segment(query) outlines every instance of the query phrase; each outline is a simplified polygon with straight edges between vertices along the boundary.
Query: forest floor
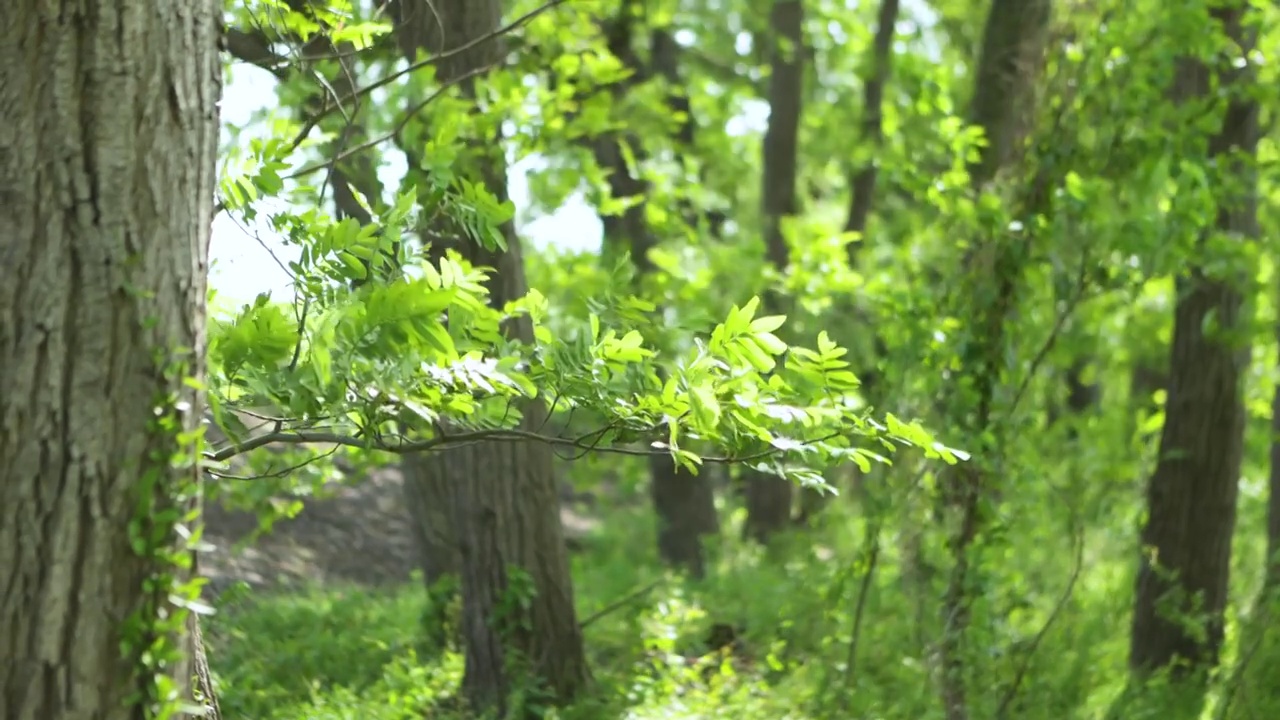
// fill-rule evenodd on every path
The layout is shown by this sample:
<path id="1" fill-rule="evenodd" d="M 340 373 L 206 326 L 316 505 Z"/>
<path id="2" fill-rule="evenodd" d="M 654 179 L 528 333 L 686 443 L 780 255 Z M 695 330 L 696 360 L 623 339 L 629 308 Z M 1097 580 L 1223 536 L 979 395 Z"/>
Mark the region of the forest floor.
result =
<path id="1" fill-rule="evenodd" d="M 270 532 L 251 538 L 259 523 L 254 513 L 230 510 L 214 502 L 205 506 L 205 539 L 213 548 L 200 556 L 200 572 L 209 579 L 207 594 L 214 597 L 240 580 L 254 589 L 281 589 L 308 585 L 351 584 L 373 587 L 403 584 L 410 580 L 412 571 L 420 567 L 419 550 L 415 543 L 411 521 L 402 498 L 402 475 L 396 466 L 376 469 L 365 481 L 341 488 L 334 496 L 305 499 L 303 510 L 294 518 L 277 521 Z M 563 507 L 561 514 L 567 539 L 572 543 L 596 531 L 599 521 L 577 508 Z"/>

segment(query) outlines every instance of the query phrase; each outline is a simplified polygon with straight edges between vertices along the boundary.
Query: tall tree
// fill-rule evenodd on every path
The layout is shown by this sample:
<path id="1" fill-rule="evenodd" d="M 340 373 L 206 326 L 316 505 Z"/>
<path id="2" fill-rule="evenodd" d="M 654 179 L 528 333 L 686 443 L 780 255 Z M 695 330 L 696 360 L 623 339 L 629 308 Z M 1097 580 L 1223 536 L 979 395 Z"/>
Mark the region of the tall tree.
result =
<path id="1" fill-rule="evenodd" d="M 1278 386 L 1273 395 L 1271 424 L 1272 440 L 1270 451 L 1270 467 L 1268 481 L 1267 532 L 1266 553 L 1266 587 L 1271 589 L 1280 587 L 1280 386 Z M 1280 323 L 1275 330 L 1276 341 L 1280 343 Z"/>
<path id="2" fill-rule="evenodd" d="M 1001 170 L 1015 161 L 1027 128 L 1027 107 L 1032 106 L 1034 81 L 1044 52 L 1044 33 L 1051 15 L 1051 0 L 995 0 L 988 13 L 977 67 L 970 114 L 970 123 L 982 129 L 987 143 L 968 170 L 975 192 L 987 191 Z M 956 389 L 945 407 L 947 420 L 968 438 L 988 439 L 997 423 L 996 400 L 1005 362 L 1006 324 L 1022 285 L 1025 239 L 993 234 L 976 242 L 966 259 L 968 273 L 965 304 L 956 315 L 972 319 L 959 359 L 961 370 Z M 970 621 L 972 597 L 972 547 L 984 527 L 983 498 L 994 490 L 986 465 L 993 461 L 994 445 L 987 440 L 979 449 L 977 462 L 951 467 L 945 479 L 949 508 L 957 518 L 957 528 L 950 540 L 953 564 L 943 601 L 943 615 L 946 620 L 940 651 L 942 667 L 942 698 L 947 720 L 967 720 L 971 712 L 962 650 Z"/>
<path id="3" fill-rule="evenodd" d="M 893 59 L 892 47 L 900 10 L 900 0 L 881 0 L 878 10 L 876 30 L 863 77 L 863 95 L 861 125 L 862 154 L 850 176 L 850 201 L 844 229 L 846 233 L 856 234 L 857 240 L 848 244 L 846 250 L 850 268 L 859 267 L 859 251 L 866 242 L 866 232 L 873 207 L 884 139 L 883 120 L 885 90 L 890 78 Z M 801 507 L 796 521 L 804 523 L 821 511 L 832 496 L 807 487 L 801 494 Z M 878 406 L 881 399 L 874 366 L 862 370 L 860 377 L 863 382 L 862 391 L 872 406 Z M 878 346 L 884 342 L 877 337 L 873 342 Z M 877 354 L 882 354 L 883 348 L 877 347 Z M 855 481 L 854 486 L 861 487 L 861 481 Z"/>
<path id="4" fill-rule="evenodd" d="M 1177 291 L 1167 399 L 1158 463 L 1147 487 L 1147 521 L 1142 532 L 1143 552 L 1136 585 L 1129 664 L 1139 677 L 1161 669 L 1171 669 L 1177 678 L 1188 678 L 1216 665 L 1222 644 L 1244 427 L 1243 374 L 1249 360 L 1249 324 L 1241 288 L 1248 286 L 1247 272 L 1199 260 L 1176 278 Z M 1245 244 L 1258 236 L 1253 160 L 1258 140 L 1258 106 L 1249 86 L 1255 70 L 1247 59 L 1255 38 L 1246 20 L 1247 2 L 1228 2 L 1214 7 L 1210 13 L 1234 46 L 1223 56 L 1246 59 L 1239 67 L 1190 59 L 1180 61 L 1174 96 L 1182 103 L 1208 99 L 1215 73 L 1229 98 L 1219 131 L 1208 142 L 1208 158 L 1220 174 L 1213 184 L 1217 206 L 1216 228 L 1203 231 L 1197 245 L 1204 251 L 1211 236 Z"/>
<path id="5" fill-rule="evenodd" d="M 861 236 L 865 233 L 872 211 L 879 172 L 879 151 L 884 142 L 883 119 L 883 98 L 892 68 L 892 46 L 900 8 L 900 0 L 881 0 L 877 18 L 877 26 L 869 61 L 869 72 L 865 74 L 862 114 L 862 141 L 872 149 L 870 155 L 863 159 L 851 178 L 850 204 L 844 231 Z M 863 246 L 862 242 L 855 242 L 848 245 L 849 264 L 856 266 L 859 249 Z"/>
<path id="6" fill-rule="evenodd" d="M 429 456 L 430 472 L 422 478 L 410 478 L 409 492 L 420 492 L 424 502 L 448 501 L 457 542 L 463 607 L 462 627 L 466 660 L 463 691 L 475 708 L 504 710 L 513 683 L 512 662 L 527 662 L 527 671 L 561 700 L 570 700 L 587 681 L 589 674 L 573 600 L 573 590 L 561 523 L 550 447 L 542 443 L 489 441 L 454 448 Z M 393 7 L 400 49 L 411 58 L 422 52 L 441 55 L 435 69 L 438 82 L 459 85 L 464 93 L 476 97 L 478 78 L 503 57 L 504 46 L 496 34 L 503 14 L 499 0 L 450 0 L 444 3 L 404 0 Z M 527 293 L 520 239 L 510 221 L 503 226 L 507 252 L 495 252 L 449 235 L 443 228 L 433 228 L 431 243 L 456 249 L 474 264 L 494 268 L 489 281 L 490 300 L 497 308 Z M 505 150 L 495 127 L 495 137 L 471 139 L 467 167 L 488 190 L 504 202 L 507 198 Z M 539 400 L 523 405 L 522 427 L 535 433 L 543 425 L 547 410 Z M 532 341 L 532 325 L 523 315 L 508 322 L 508 334 L 523 341 Z M 410 173 L 422 177 L 427 168 L 424 158 L 409 155 Z M 528 579 L 532 588 L 516 581 L 515 572 Z M 528 593 L 528 597 L 510 598 L 508 593 Z"/>
<path id="7" fill-rule="evenodd" d="M 217 56 L 220 5 L 210 0 L 192 2 L 93 0 L 58 7 L 36 0 L 18 0 L 0 10 L 0 294 L 0 567 L 0 717 L 33 720 L 87 717 L 132 720 L 162 704 L 155 673 L 166 672 L 181 690 L 204 666 L 194 615 L 175 627 L 171 619 L 184 617 L 171 600 L 192 566 L 190 550 L 179 544 L 176 527 L 200 491 L 189 433 L 199 424 L 202 396 L 194 388 L 203 374 L 205 279 L 213 206 L 221 68 Z"/>
<path id="8" fill-rule="evenodd" d="M 1270 462 L 1266 516 L 1266 539 L 1262 589 L 1243 630 L 1235 668 L 1220 701 L 1217 717 L 1227 720 L 1246 720 L 1253 717 L 1274 717 L 1280 710 L 1280 696 L 1274 690 L 1274 678 L 1280 665 L 1280 635 L 1276 631 L 1274 621 L 1280 611 L 1280 386 L 1273 391 L 1271 423 Z M 1273 331 L 1273 338 L 1280 339 L 1280 324 Z"/>
<path id="9" fill-rule="evenodd" d="M 649 456 L 650 492 L 657 520 L 657 545 L 660 557 L 670 565 L 686 569 L 696 578 L 706 574 L 702 537 L 718 534 L 719 524 L 709 472 L 693 473 L 676 463 L 669 454 Z M 656 270 L 648 254 L 659 241 L 646 216 L 649 183 L 631 171 L 625 158 L 623 144 L 627 143 L 638 164 L 645 156 L 641 139 L 636 133 L 619 131 L 591 139 L 590 145 L 595 160 L 606 173 L 610 194 L 615 198 L 635 198 L 621 215 L 609 214 L 602 217 L 606 259 L 624 248 L 629 252 L 640 282 Z M 610 87 L 617 98 L 638 84 L 652 79 L 656 73 L 674 86 L 678 78 L 678 47 L 667 30 L 654 30 L 650 35 L 650 66 L 643 63 L 634 47 L 637 26 L 643 18 L 633 2 L 624 2 L 614 17 L 606 24 L 605 33 L 608 49 L 633 73 L 629 78 Z M 673 112 L 683 112 L 686 118 L 680 125 L 676 141 L 686 149 L 692 142 L 692 124 L 687 100 L 672 87 L 668 101 Z"/>
<path id="10" fill-rule="evenodd" d="M 763 141 L 762 185 L 762 203 L 763 233 L 767 257 L 772 265 L 780 271 L 785 271 L 790 262 L 790 252 L 783 230 L 783 222 L 798 212 L 797 190 L 799 137 L 805 68 L 804 7 L 802 0 L 774 0 L 770 14 L 770 34 L 766 37 L 769 45 L 770 73 L 767 94 L 770 111 L 768 124 Z M 791 483 L 772 474 L 749 470 L 743 473 L 745 503 L 747 514 L 743 530 L 746 537 L 763 542 L 790 523 L 795 492 Z M 782 312 L 780 297 L 770 292 L 766 297 L 766 312 L 770 314 Z"/>

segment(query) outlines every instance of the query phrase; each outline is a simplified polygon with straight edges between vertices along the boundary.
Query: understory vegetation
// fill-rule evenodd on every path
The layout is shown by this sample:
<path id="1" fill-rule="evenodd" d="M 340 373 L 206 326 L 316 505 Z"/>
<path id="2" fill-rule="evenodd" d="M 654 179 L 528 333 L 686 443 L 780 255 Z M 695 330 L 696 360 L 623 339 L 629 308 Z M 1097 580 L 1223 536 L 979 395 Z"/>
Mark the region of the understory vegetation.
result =
<path id="1" fill-rule="evenodd" d="M 209 353 L 211 499 L 258 512 L 265 525 L 298 509 L 292 499 L 397 464 L 421 566 L 416 580 L 386 590 L 331 585 L 226 596 L 209 626 L 210 656 L 228 718 L 493 717 L 1037 719 L 1252 718 L 1280 707 L 1270 609 L 1280 532 L 1276 359 L 1275 70 L 1267 62 L 1280 22 L 1273 6 L 1225 0 L 1174 3 L 1043 0 L 835 3 L 822 1 L 404 2 L 246 2 L 229 11 L 231 71 L 269 71 L 280 101 L 227 128 L 220 197 L 228 216 L 257 227 L 290 275 L 291 302 L 266 292 L 247 305 L 215 304 Z M 566 543 L 560 513 L 584 492 L 597 530 Z M 596 229 L 559 221 L 535 243 L 528 228 L 576 203 Z"/>
<path id="2" fill-rule="evenodd" d="M 212 720 L 668 718 L 923 720 L 1244 720 L 1280 718 L 1280 198 L 1280 4 L 1259 0 L 182 0 L 5 0 L 0 16 L 0 600 L 0 720 Z"/>
<path id="3" fill-rule="evenodd" d="M 726 533 L 708 548 L 714 560 L 706 580 L 694 581 L 669 573 L 654 550 L 655 521 L 644 499 L 641 468 L 631 464 L 632 491 L 596 508 L 602 522 L 572 557 L 577 603 L 597 684 L 587 695 L 568 707 L 553 708 L 540 701 L 536 679 L 520 690 L 542 718 L 574 718 L 795 720 L 802 718 L 943 718 L 930 690 L 931 636 L 940 627 L 926 603 L 931 589 L 911 586 L 896 533 L 883 533 L 880 548 L 868 547 L 868 506 L 841 502 L 827 510 L 818 526 L 780 538 L 767 550 L 738 538 L 744 511 L 726 506 Z M 470 718 L 458 696 L 464 661 L 456 641 L 440 644 L 439 612 L 429 612 L 427 595 L 417 581 L 398 586 L 314 585 L 254 592 L 242 587 L 224 592 L 205 635 L 216 661 L 224 717 L 288 720 Z M 1096 509 L 1111 506 L 1113 529 L 1071 539 L 1052 525 L 991 561 L 1007 615 L 983 628 L 984 657 L 974 659 L 992 681 L 977 688 L 975 716 L 1054 720 L 1104 717 L 1125 689 L 1134 565 L 1125 547 L 1136 542 L 1140 494 L 1124 482 Z M 1230 696 L 1236 705 L 1267 709 L 1276 691 L 1265 670 L 1280 650 L 1275 631 L 1251 630 L 1248 602 L 1228 613 L 1229 667 L 1248 654 L 1255 669 L 1213 691 L 1206 717 L 1220 717 Z M 1246 505 L 1235 540 L 1238 568 L 1233 596 L 1256 597 L 1255 568 L 1262 562 L 1265 519 L 1258 504 Z M 601 462 L 580 462 L 570 475 L 586 486 L 601 474 Z M 1027 518 L 1023 530 L 1051 520 Z M 1067 483 L 1073 467 L 1053 480 Z M 456 623 L 456 605 L 444 613 Z M 1118 717 L 1165 717 L 1138 713 Z"/>

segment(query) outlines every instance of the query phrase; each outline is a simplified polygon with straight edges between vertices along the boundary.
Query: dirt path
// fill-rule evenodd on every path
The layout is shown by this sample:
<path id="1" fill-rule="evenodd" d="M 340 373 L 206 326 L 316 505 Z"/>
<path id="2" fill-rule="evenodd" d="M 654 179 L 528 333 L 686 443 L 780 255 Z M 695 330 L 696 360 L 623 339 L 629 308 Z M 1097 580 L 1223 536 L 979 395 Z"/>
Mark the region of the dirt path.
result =
<path id="1" fill-rule="evenodd" d="M 215 549 L 200 556 L 200 572 L 210 579 L 206 594 L 213 597 L 241 579 L 256 589 L 310 584 L 353 583 L 370 586 L 405 583 L 420 564 L 409 517 L 402 498 L 401 475 L 397 467 L 377 469 L 366 481 L 342 489 L 333 497 L 307 500 L 297 518 L 277 522 L 272 531 L 240 549 L 235 544 L 257 529 L 257 519 L 250 513 L 230 511 L 212 502 L 205 509 L 205 538 Z M 568 508 L 561 509 L 567 538 L 572 542 L 591 534 L 600 523 Z"/>

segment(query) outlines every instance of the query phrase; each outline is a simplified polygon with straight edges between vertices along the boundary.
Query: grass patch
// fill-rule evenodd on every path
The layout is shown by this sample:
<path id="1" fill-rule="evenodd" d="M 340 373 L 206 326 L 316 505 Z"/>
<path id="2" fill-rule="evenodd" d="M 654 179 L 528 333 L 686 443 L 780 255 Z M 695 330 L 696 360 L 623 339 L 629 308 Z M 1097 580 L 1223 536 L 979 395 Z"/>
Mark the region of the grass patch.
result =
<path id="1" fill-rule="evenodd" d="M 546 711 L 545 717 L 569 720 L 705 718 L 744 720 L 794 720 L 823 718 L 940 719 L 930 644 L 942 628 L 932 609 L 944 576 L 909 582 L 897 538 L 886 532 L 879 564 L 868 590 L 854 672 L 849 669 L 849 643 L 864 567 L 864 527 L 854 513 L 832 508 L 824 527 L 790 539 L 770 554 L 728 539 L 715 548 L 712 579 L 698 583 L 665 577 L 651 550 L 652 520 L 647 508 L 610 511 L 606 533 L 593 537 L 572 562 L 580 617 L 586 619 L 656 580 L 657 588 L 590 622 L 585 633 L 596 682 L 590 694 L 572 707 Z M 232 599 L 207 623 L 210 652 L 225 715 L 236 720 L 395 720 L 426 717 L 461 720 L 456 695 L 464 663 L 457 651 L 433 651 L 422 645 L 425 594 L 418 584 L 386 590 L 329 587 Z M 1124 684 L 1130 577 L 1124 558 L 1095 554 L 1089 582 L 1081 584 L 1032 653 L 1029 644 L 1060 600 L 1058 590 L 1014 595 L 991 592 L 979 597 L 968 651 L 974 717 L 993 717 L 1023 665 L 1022 678 L 1008 717 L 1029 720 L 1102 717 Z M 993 588 L 1028 588 L 1022 577 L 1056 561 L 1064 550 L 1048 534 L 1042 543 L 1021 545 L 1001 559 L 986 558 L 984 582 Z M 713 626 L 740 628 L 739 651 L 704 654 Z M 735 537 L 732 517 L 723 536 Z"/>

